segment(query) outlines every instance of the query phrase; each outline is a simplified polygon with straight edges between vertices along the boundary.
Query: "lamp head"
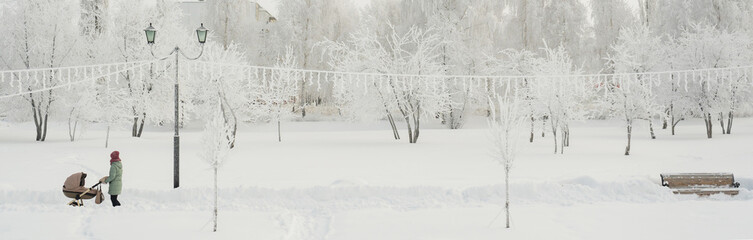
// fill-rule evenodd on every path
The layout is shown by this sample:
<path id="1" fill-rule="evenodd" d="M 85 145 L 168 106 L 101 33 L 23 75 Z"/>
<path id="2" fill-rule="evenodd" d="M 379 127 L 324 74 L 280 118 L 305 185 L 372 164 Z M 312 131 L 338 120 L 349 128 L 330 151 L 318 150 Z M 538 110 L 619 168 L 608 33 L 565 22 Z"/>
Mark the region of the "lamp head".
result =
<path id="1" fill-rule="evenodd" d="M 196 29 L 198 40 L 200 44 L 204 44 L 206 41 L 206 39 L 208 31 L 203 25 L 203 23 L 202 22 L 200 27 Z"/>
<path id="2" fill-rule="evenodd" d="M 147 40 L 147 43 L 151 45 L 154 44 L 156 32 L 156 29 L 152 26 L 151 22 L 149 25 L 150 26 L 145 29 L 144 29 Z"/>

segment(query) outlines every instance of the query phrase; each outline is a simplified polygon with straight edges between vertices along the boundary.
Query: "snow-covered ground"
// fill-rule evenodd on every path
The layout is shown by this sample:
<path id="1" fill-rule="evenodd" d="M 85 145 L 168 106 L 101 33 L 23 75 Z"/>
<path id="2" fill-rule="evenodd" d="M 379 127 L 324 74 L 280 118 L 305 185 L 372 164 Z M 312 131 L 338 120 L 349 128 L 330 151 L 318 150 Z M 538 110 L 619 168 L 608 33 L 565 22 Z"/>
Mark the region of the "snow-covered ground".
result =
<path id="1" fill-rule="evenodd" d="M 220 190 L 219 232 L 211 233 L 212 175 L 209 165 L 199 159 L 201 129 L 184 129 L 181 134 L 181 188 L 172 189 L 172 133 L 170 128 L 147 129 L 142 138 L 131 138 L 129 129 L 111 131 L 110 148 L 105 148 L 103 126 L 92 126 L 75 142 L 68 142 L 66 126 L 53 124 L 47 142 L 35 143 L 33 124 L 0 122 L 0 239 L 394 239 L 753 239 L 753 157 L 753 119 L 736 119 L 732 135 L 717 135 L 707 140 L 701 120 L 680 122 L 677 136 L 672 136 L 665 130 L 659 130 L 657 139 L 651 140 L 646 128 L 635 127 L 631 156 L 623 156 L 626 138 L 621 122 L 596 120 L 576 123 L 572 126 L 571 145 L 563 155 L 554 155 L 552 137 L 541 138 L 539 133 L 533 144 L 525 143 L 511 173 L 512 229 L 504 229 L 503 196 L 503 168 L 490 158 L 489 139 L 482 119 L 474 119 L 465 130 L 446 130 L 436 126 L 422 130 L 418 144 L 393 140 L 387 123 L 301 122 L 283 123 L 283 142 L 278 142 L 274 125 L 242 127 L 231 157 L 219 172 Z M 90 199 L 83 208 L 65 206 L 68 200 L 61 192 L 63 181 L 72 173 L 82 171 L 89 173 L 87 186 L 108 173 L 109 152 L 120 150 L 124 168 L 124 191 L 120 197 L 123 207 L 111 208 L 109 201 L 97 206 Z M 666 172 L 732 172 L 741 184 L 740 194 L 733 197 L 718 195 L 704 198 L 674 195 L 660 184 L 659 174 Z"/>

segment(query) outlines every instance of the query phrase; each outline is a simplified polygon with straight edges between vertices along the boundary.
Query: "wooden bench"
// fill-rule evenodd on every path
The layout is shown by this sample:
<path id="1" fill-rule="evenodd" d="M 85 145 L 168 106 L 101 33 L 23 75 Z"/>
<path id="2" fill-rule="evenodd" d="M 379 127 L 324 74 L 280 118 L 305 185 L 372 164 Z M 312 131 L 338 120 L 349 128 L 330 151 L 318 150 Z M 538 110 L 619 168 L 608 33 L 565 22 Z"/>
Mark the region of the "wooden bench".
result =
<path id="1" fill-rule="evenodd" d="M 736 195 L 740 192 L 738 191 L 739 183 L 734 181 L 734 177 L 732 173 L 667 173 L 663 174 L 660 174 L 662 183 L 662 185 L 670 188 L 676 194 L 696 194 L 700 196 L 708 196 L 714 194 L 723 193 L 729 195 Z"/>

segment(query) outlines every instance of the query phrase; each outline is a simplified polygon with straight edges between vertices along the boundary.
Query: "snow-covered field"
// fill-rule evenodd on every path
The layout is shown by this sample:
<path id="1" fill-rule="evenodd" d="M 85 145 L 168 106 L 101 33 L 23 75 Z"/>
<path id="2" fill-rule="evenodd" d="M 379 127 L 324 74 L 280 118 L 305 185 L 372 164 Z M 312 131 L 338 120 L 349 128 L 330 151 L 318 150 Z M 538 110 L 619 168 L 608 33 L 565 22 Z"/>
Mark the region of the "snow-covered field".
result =
<path id="1" fill-rule="evenodd" d="M 245 126 L 239 132 L 236 148 L 219 173 L 220 189 L 219 232 L 211 233 L 212 175 L 209 165 L 199 159 L 201 129 L 182 130 L 181 188 L 172 189 L 172 133 L 170 128 L 146 129 L 143 138 L 131 138 L 129 129 L 111 132 L 110 148 L 104 148 L 105 132 L 103 126 L 92 126 L 75 142 L 68 142 L 66 126 L 53 124 L 47 142 L 35 143 L 33 124 L 0 122 L 0 239 L 393 239 L 753 239 L 753 151 L 753 119 L 736 119 L 732 135 L 717 135 L 707 140 L 701 120 L 680 122 L 677 137 L 659 129 L 657 139 L 650 140 L 648 130 L 639 126 L 635 128 L 631 156 L 624 156 L 625 134 L 621 122 L 596 120 L 576 123 L 572 126 L 571 145 L 562 156 L 553 154 L 553 139 L 537 137 L 534 143 L 521 143 L 522 150 L 511 172 L 511 229 L 504 229 L 504 213 L 500 214 L 504 203 L 503 168 L 490 158 L 489 139 L 482 119 L 474 119 L 465 130 L 446 130 L 437 126 L 422 130 L 418 144 L 393 140 L 387 123 L 301 122 L 283 123 L 283 142 L 277 142 L 275 125 Z M 81 208 L 66 206 L 68 200 L 61 192 L 62 181 L 74 172 L 83 171 L 89 174 L 87 185 L 92 185 L 108 171 L 109 152 L 120 150 L 124 168 L 124 191 L 120 197 L 123 207 L 111 208 L 109 201 L 99 205 L 90 200 Z M 732 172 L 741 184 L 740 194 L 733 197 L 718 195 L 704 198 L 674 195 L 660 184 L 659 174 L 666 172 Z"/>

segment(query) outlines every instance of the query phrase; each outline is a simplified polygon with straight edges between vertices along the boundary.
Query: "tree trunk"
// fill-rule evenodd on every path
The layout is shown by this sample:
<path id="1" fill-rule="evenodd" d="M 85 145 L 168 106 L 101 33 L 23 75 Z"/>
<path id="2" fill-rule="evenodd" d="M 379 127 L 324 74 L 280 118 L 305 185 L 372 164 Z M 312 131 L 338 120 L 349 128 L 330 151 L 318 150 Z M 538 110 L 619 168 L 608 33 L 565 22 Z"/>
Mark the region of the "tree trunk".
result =
<path id="1" fill-rule="evenodd" d="M 675 128 L 676 124 L 675 119 L 673 115 L 670 115 L 671 129 L 671 133 L 674 137 L 675 133 Z"/>
<path id="2" fill-rule="evenodd" d="M 390 123 L 393 133 L 394 138 L 397 140 L 401 139 L 400 138 L 398 130 L 394 121 L 394 119 L 389 111 L 387 111 L 387 115 L 389 123 Z"/>
<path id="3" fill-rule="evenodd" d="M 631 143 L 632 123 L 632 121 L 631 120 L 627 120 L 627 141 L 628 139 L 627 145 L 625 150 L 625 154 L 626 156 L 629 155 L 630 151 Z"/>
<path id="4" fill-rule="evenodd" d="M 136 138 L 137 137 L 141 137 L 143 132 L 145 121 L 146 113 L 143 113 L 142 117 L 141 118 L 141 122 L 140 122 L 137 134 Z"/>
<path id="5" fill-rule="evenodd" d="M 673 117 L 669 120 L 672 122 L 672 136 L 676 135 L 675 134 L 675 126 L 677 126 L 677 123 L 675 123 L 675 117 Z"/>
<path id="6" fill-rule="evenodd" d="M 34 115 L 36 134 L 36 141 L 42 141 L 42 135 L 41 122 L 38 118 L 35 111 L 35 117 Z"/>
<path id="7" fill-rule="evenodd" d="M 231 107 L 224 93 L 224 92 L 221 91 L 217 94 L 219 94 L 220 100 L 221 101 L 220 106 L 223 117 L 223 120 L 224 124 L 229 125 L 229 120 L 227 116 L 229 112 L 229 114 L 232 118 L 233 122 L 232 121 L 233 128 L 231 133 L 232 137 L 232 139 L 227 139 L 230 140 L 230 149 L 234 148 L 235 141 L 237 132 L 237 117 L 234 111 Z"/>
<path id="8" fill-rule="evenodd" d="M 139 118 L 138 116 L 134 116 L 133 118 L 132 133 L 132 137 L 137 137 L 138 133 L 138 126 Z"/>
<path id="9" fill-rule="evenodd" d="M 75 141 L 75 137 L 77 126 L 78 120 L 73 121 L 73 126 L 71 126 L 74 110 L 75 112 L 75 107 L 74 107 L 69 115 L 68 123 L 69 137 L 69 138 L 71 142 Z"/>
<path id="10" fill-rule="evenodd" d="M 278 128 L 277 127 L 278 133 L 278 142 L 281 142 L 281 124 L 278 116 L 277 126 Z"/>
<path id="11" fill-rule="evenodd" d="M 505 198 L 506 220 L 506 228 L 510 228 L 510 211 L 509 204 L 510 206 L 509 195 L 509 167 L 505 167 L 505 193 L 506 191 Z"/>
<path id="12" fill-rule="evenodd" d="M 555 127 L 552 127 L 553 136 L 554 144 L 554 153 L 556 154 L 558 150 L 557 134 L 556 129 Z"/>
<path id="13" fill-rule="evenodd" d="M 417 139 L 419 138 L 420 130 L 420 106 L 421 105 L 417 106 L 417 111 L 413 114 L 414 124 L 414 131 L 413 138 L 414 138 L 412 143 L 417 143 Z"/>
<path id="14" fill-rule="evenodd" d="M 706 113 L 705 112 L 704 117 L 706 128 L 707 138 L 712 138 L 713 131 L 712 118 L 710 113 Z"/>
<path id="15" fill-rule="evenodd" d="M 733 120 L 734 115 L 732 111 L 730 111 L 728 115 L 727 133 L 727 134 L 731 134 L 731 132 Z"/>
<path id="16" fill-rule="evenodd" d="M 562 137 L 560 144 L 560 154 L 563 154 L 564 152 L 565 144 L 564 144 L 565 142 L 566 134 L 564 130 L 565 129 L 561 130 L 561 139 Z"/>
<path id="17" fill-rule="evenodd" d="M 213 228 L 213 232 L 217 232 L 218 212 L 218 166 L 214 165 L 214 200 L 213 221 L 214 225 Z"/>
<path id="18" fill-rule="evenodd" d="M 46 112 L 43 121 L 43 130 L 42 137 L 41 141 L 45 141 L 46 139 L 47 132 L 48 128 L 48 120 L 49 114 L 47 113 Z"/>
<path id="19" fill-rule="evenodd" d="M 306 80 L 304 75 L 304 79 L 302 79 L 301 83 L 300 100 L 300 104 L 299 106 L 301 110 L 301 117 L 304 118 L 305 118 L 306 114 L 305 104 L 306 106 L 305 99 L 305 82 Z"/>
<path id="20" fill-rule="evenodd" d="M 667 129 L 668 126 L 668 122 L 666 118 L 663 118 L 662 123 L 662 129 Z"/>
<path id="21" fill-rule="evenodd" d="M 29 94 L 30 96 L 30 100 L 32 107 L 33 116 L 36 132 L 36 136 L 35 140 L 37 141 L 41 141 L 42 137 L 41 122 L 41 114 L 39 108 L 40 107 L 36 105 L 34 98 L 33 100 L 33 94 Z"/>
<path id="22" fill-rule="evenodd" d="M 545 136 L 546 122 L 549 118 L 548 116 L 544 116 L 542 119 L 542 126 L 541 130 L 542 128 L 541 137 L 544 138 Z"/>
<path id="23" fill-rule="evenodd" d="M 720 123 L 721 131 L 723 135 L 726 134 L 727 134 L 726 131 L 724 119 L 724 115 L 721 111 L 719 114 L 719 119 Z"/>
<path id="24" fill-rule="evenodd" d="M 110 131 L 110 127 L 108 124 L 106 136 L 106 141 L 105 148 L 108 148 L 109 146 L 109 139 Z"/>
<path id="25" fill-rule="evenodd" d="M 396 140 L 400 139 L 399 133 L 397 128 L 393 117 L 391 113 L 384 97 L 384 96 L 379 88 L 376 83 L 374 83 L 374 87 L 375 87 L 380 98 L 383 104 L 382 104 L 386 113 L 393 132 L 393 135 Z"/>
<path id="26" fill-rule="evenodd" d="M 656 139 L 656 138 L 653 126 L 653 122 L 650 118 L 649 121 L 649 125 L 650 135 L 651 139 Z"/>
<path id="27" fill-rule="evenodd" d="M 531 142 L 531 144 L 534 140 L 535 121 L 535 120 L 532 114 L 530 118 L 531 121 L 530 136 L 529 142 Z"/>
<path id="28" fill-rule="evenodd" d="M 409 143 L 413 143 L 414 139 L 412 125 L 411 125 L 409 116 L 405 115 L 407 116 L 404 117 L 407 125 L 407 128 L 409 136 Z"/>

